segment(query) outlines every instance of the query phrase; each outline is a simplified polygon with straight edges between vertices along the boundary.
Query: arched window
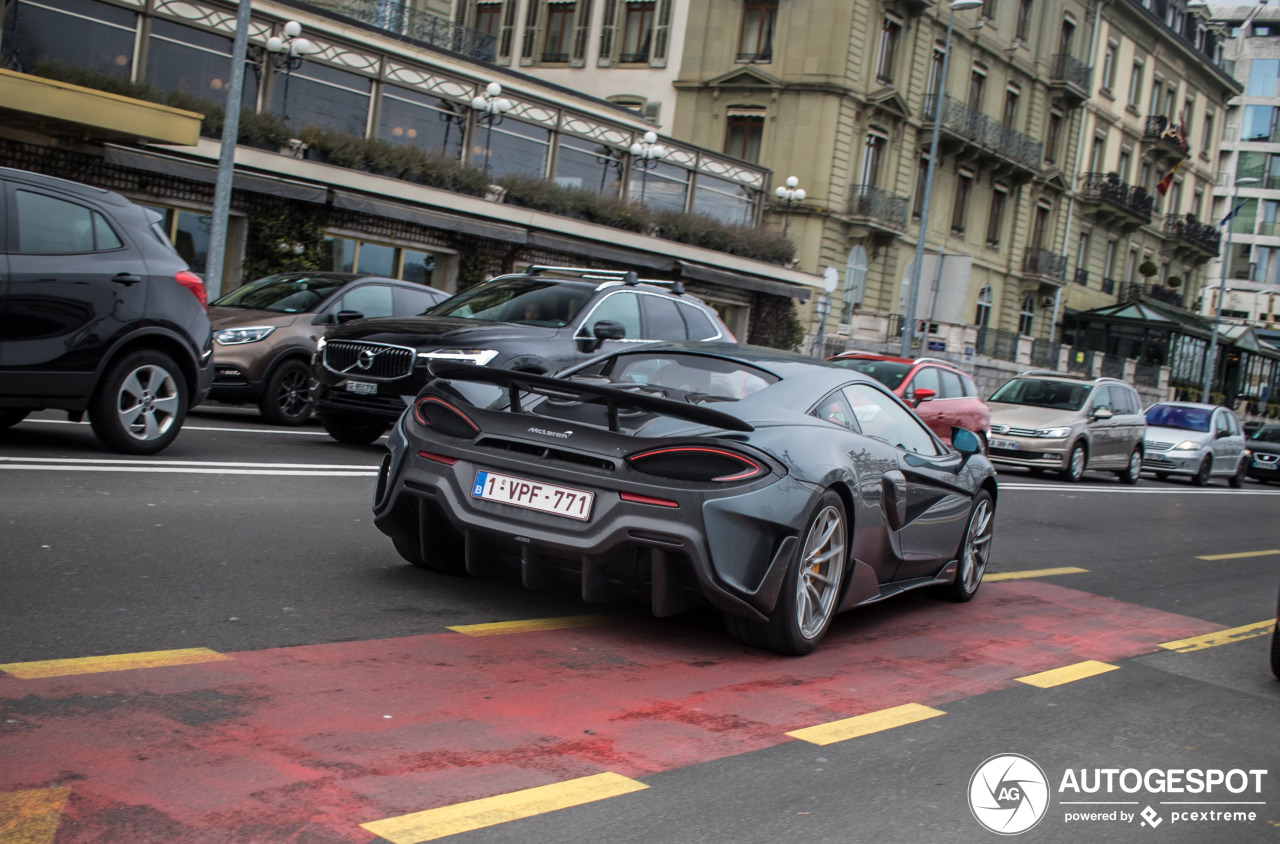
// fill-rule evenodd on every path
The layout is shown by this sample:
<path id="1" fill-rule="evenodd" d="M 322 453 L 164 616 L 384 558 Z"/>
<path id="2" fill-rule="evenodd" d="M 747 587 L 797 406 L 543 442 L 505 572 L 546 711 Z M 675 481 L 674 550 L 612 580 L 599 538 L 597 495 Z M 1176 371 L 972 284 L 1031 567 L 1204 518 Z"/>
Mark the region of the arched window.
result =
<path id="1" fill-rule="evenodd" d="M 850 322 L 855 309 L 861 306 L 865 297 L 865 287 L 868 264 L 868 257 L 865 248 L 860 245 L 855 245 L 850 251 L 847 257 L 842 298 L 842 308 L 840 322 L 846 324 Z"/>
<path id="2" fill-rule="evenodd" d="M 992 290 L 990 285 L 984 285 L 979 292 L 978 296 L 975 320 L 976 325 L 983 328 L 988 327 L 989 323 L 992 303 Z"/>
<path id="3" fill-rule="evenodd" d="M 1033 332 L 1034 320 L 1035 300 L 1033 295 L 1027 294 L 1023 300 L 1019 317 L 1019 334 L 1026 336 L 1030 336 Z"/>

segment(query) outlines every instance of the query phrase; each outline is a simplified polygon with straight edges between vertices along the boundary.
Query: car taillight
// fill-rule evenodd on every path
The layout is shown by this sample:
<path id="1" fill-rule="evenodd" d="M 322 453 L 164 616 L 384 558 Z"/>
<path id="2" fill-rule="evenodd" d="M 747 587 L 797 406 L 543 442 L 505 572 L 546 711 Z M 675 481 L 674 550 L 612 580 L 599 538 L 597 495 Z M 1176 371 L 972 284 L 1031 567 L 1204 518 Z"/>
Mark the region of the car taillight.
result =
<path id="1" fill-rule="evenodd" d="M 690 481 L 737 482 L 760 476 L 768 471 L 766 466 L 739 453 L 717 448 L 689 446 L 674 446 L 640 453 L 626 458 L 631 466 L 641 472 L 671 479 Z"/>
<path id="2" fill-rule="evenodd" d="M 188 289 L 196 298 L 204 309 L 207 310 L 207 294 L 203 280 L 196 274 L 186 270 L 175 273 L 175 280 L 180 284 Z"/>
<path id="3" fill-rule="evenodd" d="M 430 396 L 418 400 L 415 404 L 413 413 L 416 420 L 421 424 L 434 429 L 446 435 L 470 439 L 480 432 L 479 427 L 461 411 L 444 400 Z"/>

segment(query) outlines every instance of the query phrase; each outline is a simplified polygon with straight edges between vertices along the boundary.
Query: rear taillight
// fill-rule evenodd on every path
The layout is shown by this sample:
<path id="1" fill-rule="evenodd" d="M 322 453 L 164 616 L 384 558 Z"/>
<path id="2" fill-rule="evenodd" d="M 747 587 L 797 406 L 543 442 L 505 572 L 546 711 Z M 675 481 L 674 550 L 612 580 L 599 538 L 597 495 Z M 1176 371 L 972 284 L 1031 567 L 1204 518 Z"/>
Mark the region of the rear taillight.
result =
<path id="1" fill-rule="evenodd" d="M 479 427 L 461 411 L 444 400 L 431 396 L 418 399 L 414 406 L 413 415 L 420 424 L 434 429 L 446 435 L 471 439 L 480 431 Z"/>
<path id="2" fill-rule="evenodd" d="M 640 453 L 626 458 L 632 467 L 644 473 L 677 480 L 710 482 L 734 482 L 747 480 L 764 474 L 769 470 L 763 464 L 739 453 L 717 448 L 690 446 L 674 446 Z"/>
<path id="3" fill-rule="evenodd" d="M 186 270 L 175 273 L 175 280 L 180 284 L 188 289 L 196 298 L 204 309 L 207 310 L 207 294 L 203 280 L 196 274 Z"/>

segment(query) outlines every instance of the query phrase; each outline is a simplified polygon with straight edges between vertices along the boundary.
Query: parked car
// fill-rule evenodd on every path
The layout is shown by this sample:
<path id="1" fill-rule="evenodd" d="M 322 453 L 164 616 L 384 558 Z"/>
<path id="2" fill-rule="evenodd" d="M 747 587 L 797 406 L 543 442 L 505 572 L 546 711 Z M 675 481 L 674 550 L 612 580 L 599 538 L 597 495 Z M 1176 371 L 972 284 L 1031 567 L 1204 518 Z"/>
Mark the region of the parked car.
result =
<path id="1" fill-rule="evenodd" d="M 1188 476 L 1196 486 L 1205 486 L 1212 477 L 1228 477 L 1231 486 L 1237 488 L 1243 486 L 1249 463 L 1245 450 L 1243 430 L 1235 414 L 1230 409 L 1213 405 L 1185 402 L 1162 402 L 1151 406 L 1146 412 L 1147 429 L 1143 468 L 1154 473 L 1158 480 L 1173 475 Z"/>
<path id="2" fill-rule="evenodd" d="M 1132 386 L 1116 378 L 1085 379 L 1050 371 L 1032 371 L 1012 378 L 993 393 L 988 401 L 991 411 L 990 457 L 995 464 L 1026 467 L 1034 473 L 1052 469 L 1071 482 L 1079 481 L 1087 469 L 1114 471 L 1124 483 L 1136 484 L 1141 473 L 1146 425 L 1138 394 Z"/>
<path id="3" fill-rule="evenodd" d="M 723 611 L 729 635 L 745 644 L 791 654 L 807 653 L 820 642 L 836 612 L 876 602 L 911 589 L 933 585 L 957 602 L 975 597 L 990 558 L 998 486 L 976 434 L 955 428 L 949 449 L 881 384 L 859 373 L 779 350 L 729 344 L 683 343 L 625 347 L 552 377 L 502 369 L 433 362 L 433 379 L 393 430 L 376 486 L 373 517 L 404 558 L 414 565 L 459 574 L 489 574 L 506 561 L 533 587 L 567 574 L 588 601 L 641 596 L 660 617 L 703 603 Z"/>
<path id="4" fill-rule="evenodd" d="M 371 319 L 336 327 L 327 332 L 313 368 L 319 385 L 317 416 L 330 435 L 344 443 L 371 443 L 383 435 L 407 408 L 429 378 L 427 366 L 434 361 L 453 361 L 540 374 L 551 373 L 599 354 L 641 343 L 660 340 L 731 341 L 733 336 L 711 308 L 684 292 L 681 283 L 642 281 L 632 272 L 534 266 L 525 272 L 500 277 L 473 287 L 417 317 Z"/>
<path id="5" fill-rule="evenodd" d="M 976 432 L 986 449 L 989 436 L 990 412 L 986 403 L 980 398 L 976 384 L 968 374 L 945 360 L 930 358 L 911 359 L 864 352 L 846 352 L 828 359 L 832 363 L 861 372 L 886 385 L 900 398 L 915 410 L 916 414 L 945 442 L 950 443 L 950 431 L 954 426 Z"/>
<path id="6" fill-rule="evenodd" d="M 105 447 L 122 453 L 153 454 L 172 444 L 189 410 L 206 396 L 212 377 L 212 343 L 203 279 L 191 272 L 158 225 L 158 214 L 107 190 L 30 172 L 0 167 L 0 431 L 12 427 L 38 409 L 64 410 L 76 421 L 88 412 L 93 431 Z"/>
<path id="7" fill-rule="evenodd" d="M 301 425 L 309 419 L 315 406 L 311 367 L 317 343 L 328 327 L 368 317 L 404 316 L 418 314 L 449 297 L 446 292 L 416 283 L 364 274 L 329 272 L 275 274 L 252 282 L 211 303 L 209 314 L 214 330 L 214 378 L 210 399 L 229 404 L 256 404 L 266 421 L 279 425 Z"/>
<path id="8" fill-rule="evenodd" d="M 1255 431 L 1245 442 L 1245 452 L 1249 462 L 1247 475 L 1263 483 L 1280 480 L 1280 425 L 1264 425 Z"/>

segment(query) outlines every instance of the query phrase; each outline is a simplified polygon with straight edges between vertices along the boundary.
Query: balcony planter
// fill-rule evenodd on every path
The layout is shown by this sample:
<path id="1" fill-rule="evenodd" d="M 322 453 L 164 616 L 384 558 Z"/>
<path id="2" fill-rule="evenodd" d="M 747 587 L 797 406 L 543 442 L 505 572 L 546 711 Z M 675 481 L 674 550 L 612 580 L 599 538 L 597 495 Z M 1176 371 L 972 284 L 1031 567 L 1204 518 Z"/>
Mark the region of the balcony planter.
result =
<path id="1" fill-rule="evenodd" d="M 1180 287 L 1182 279 L 1178 276 L 1169 276 L 1166 281 L 1167 286 L 1171 288 L 1176 288 Z"/>

